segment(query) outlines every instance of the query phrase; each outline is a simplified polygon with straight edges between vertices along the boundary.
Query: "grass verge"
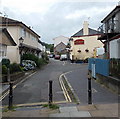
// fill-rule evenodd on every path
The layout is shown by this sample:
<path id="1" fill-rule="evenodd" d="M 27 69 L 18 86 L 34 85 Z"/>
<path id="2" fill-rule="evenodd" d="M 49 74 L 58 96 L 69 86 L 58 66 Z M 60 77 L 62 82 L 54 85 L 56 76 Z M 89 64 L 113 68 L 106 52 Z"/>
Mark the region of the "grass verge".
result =
<path id="1" fill-rule="evenodd" d="M 56 104 L 50 104 L 52 105 L 46 104 L 41 105 L 44 107 L 47 107 L 54 110 L 57 109 L 59 109 L 59 106 Z"/>

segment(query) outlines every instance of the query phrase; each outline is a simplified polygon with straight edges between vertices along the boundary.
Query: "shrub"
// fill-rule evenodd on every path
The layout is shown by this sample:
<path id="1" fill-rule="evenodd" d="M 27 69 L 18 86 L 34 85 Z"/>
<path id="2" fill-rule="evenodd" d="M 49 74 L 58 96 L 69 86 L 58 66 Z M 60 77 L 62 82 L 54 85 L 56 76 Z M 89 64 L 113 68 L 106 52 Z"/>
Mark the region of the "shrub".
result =
<path id="1" fill-rule="evenodd" d="M 7 74 L 7 69 L 6 65 L 2 65 L 2 74 Z"/>
<path id="2" fill-rule="evenodd" d="M 2 61 L 2 65 L 4 65 L 8 68 L 10 65 L 10 60 L 8 59 L 2 59 L 1 63 Z"/>
<path id="3" fill-rule="evenodd" d="M 35 62 L 38 68 L 39 67 L 40 67 L 45 64 L 48 63 L 49 57 L 48 59 L 47 55 L 43 54 L 42 57 L 43 58 L 39 58 L 33 54 L 23 54 L 22 59 L 23 60 L 31 60 Z"/>
<path id="4" fill-rule="evenodd" d="M 19 64 L 13 63 L 14 64 L 10 64 L 10 73 L 19 72 L 23 71 Z"/>

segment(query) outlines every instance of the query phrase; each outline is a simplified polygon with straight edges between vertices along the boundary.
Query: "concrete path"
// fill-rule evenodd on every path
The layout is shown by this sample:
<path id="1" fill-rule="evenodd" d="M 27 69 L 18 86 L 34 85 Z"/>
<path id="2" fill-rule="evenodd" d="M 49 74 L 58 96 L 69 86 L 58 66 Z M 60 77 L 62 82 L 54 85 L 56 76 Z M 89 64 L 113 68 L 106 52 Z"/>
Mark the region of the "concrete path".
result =
<path id="1" fill-rule="evenodd" d="M 48 108 L 44 108 L 40 106 L 36 107 L 28 107 L 16 108 L 16 111 L 12 111 L 4 112 L 3 113 L 2 117 L 114 117 L 115 119 L 119 119 L 118 118 L 120 115 L 118 112 L 118 104 L 116 103 L 112 103 L 114 104 L 104 104 L 88 105 L 81 105 L 67 106 L 61 105 L 59 109 L 53 110 Z"/>
<path id="2" fill-rule="evenodd" d="M 49 115 L 49 117 L 91 117 L 90 113 L 87 111 L 78 111 L 76 106 L 72 107 L 60 107 L 59 111 L 60 109 L 60 113 L 52 114 Z"/>

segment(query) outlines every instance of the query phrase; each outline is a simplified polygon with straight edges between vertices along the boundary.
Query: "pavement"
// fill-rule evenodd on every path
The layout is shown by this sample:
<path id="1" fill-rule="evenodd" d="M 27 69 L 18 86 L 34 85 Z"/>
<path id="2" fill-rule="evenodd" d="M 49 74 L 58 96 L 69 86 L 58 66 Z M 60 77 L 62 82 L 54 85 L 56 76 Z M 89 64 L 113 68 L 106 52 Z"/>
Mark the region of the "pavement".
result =
<path id="1" fill-rule="evenodd" d="M 59 109 L 55 109 L 55 110 L 47 108 L 40 106 L 32 107 L 19 107 L 15 109 L 17 110 L 13 111 L 9 111 L 5 112 L 2 113 L 2 117 L 115 117 L 116 119 L 118 118 L 118 114 L 120 117 L 120 113 L 119 115 L 118 112 L 118 103 L 104 104 L 97 104 L 93 105 L 95 104 L 89 105 L 67 105 L 67 103 L 65 104 L 59 104 Z"/>

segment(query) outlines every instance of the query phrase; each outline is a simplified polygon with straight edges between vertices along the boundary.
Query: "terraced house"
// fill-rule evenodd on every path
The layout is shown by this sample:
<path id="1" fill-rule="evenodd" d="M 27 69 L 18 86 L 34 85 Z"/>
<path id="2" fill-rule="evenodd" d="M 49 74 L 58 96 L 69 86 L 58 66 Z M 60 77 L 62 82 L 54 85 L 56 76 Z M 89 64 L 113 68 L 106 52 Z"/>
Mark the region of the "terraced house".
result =
<path id="1" fill-rule="evenodd" d="M 8 18 L 2 17 L 0 17 L 0 27 L 2 28 L 6 28 L 14 40 L 14 42 L 18 45 L 14 46 L 8 46 L 7 51 L 7 57 L 13 64 L 13 62 L 20 63 L 20 61 L 22 54 L 27 53 L 32 53 L 39 57 L 41 57 L 42 47 L 42 46 L 39 41 L 40 41 L 40 36 L 29 27 L 23 23 L 19 21 Z"/>

